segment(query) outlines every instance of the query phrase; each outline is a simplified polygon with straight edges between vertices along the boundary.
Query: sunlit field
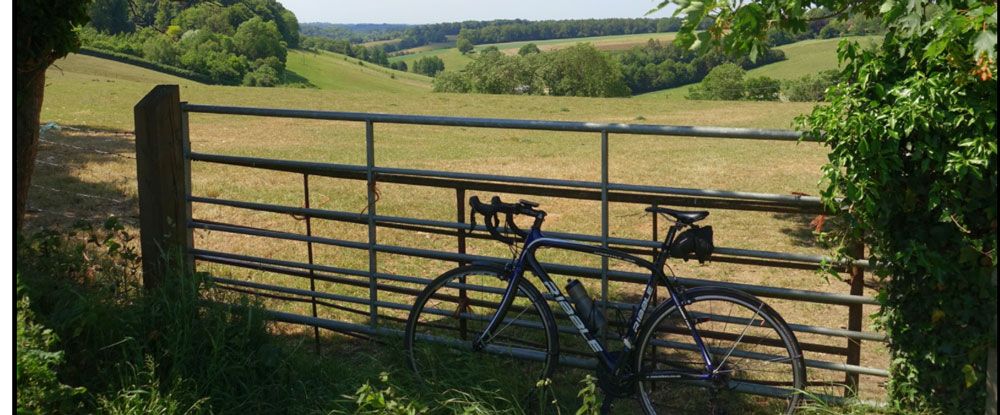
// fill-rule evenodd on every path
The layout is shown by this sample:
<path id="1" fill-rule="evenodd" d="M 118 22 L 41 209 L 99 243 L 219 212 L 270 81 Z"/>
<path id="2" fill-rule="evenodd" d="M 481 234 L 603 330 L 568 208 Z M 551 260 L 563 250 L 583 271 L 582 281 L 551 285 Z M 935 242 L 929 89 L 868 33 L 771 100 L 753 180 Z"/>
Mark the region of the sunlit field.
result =
<path id="1" fill-rule="evenodd" d="M 812 110 L 812 104 L 590 98 L 430 93 L 426 78 L 357 63 L 332 54 L 289 53 L 289 68 L 321 89 L 225 87 L 204 85 L 130 66 L 73 54 L 49 70 L 41 124 L 55 123 L 44 130 L 29 205 L 28 227 L 34 229 L 115 215 L 134 227 L 138 223 L 132 107 L 157 83 L 181 84 L 181 101 L 203 104 L 405 114 L 617 123 L 773 128 L 791 128 L 794 117 Z M 820 144 L 750 140 L 610 135 L 609 176 L 613 183 L 787 194 L 817 195 L 826 151 Z M 600 134 L 375 124 L 375 163 L 381 166 L 600 182 Z M 366 164 L 364 123 L 193 114 L 189 114 L 192 152 L 357 165 Z M 706 223 L 714 227 L 716 247 L 825 255 L 809 224 L 813 216 L 720 210 L 713 210 Z M 193 162 L 192 193 L 197 196 L 298 207 L 305 205 L 302 175 Z M 672 268 L 681 277 L 841 293 L 850 291 L 846 283 L 814 273 L 728 264 L 673 261 Z M 380 183 L 377 214 L 456 222 L 455 190 Z M 196 248 L 306 263 L 307 244 L 200 230 L 195 232 Z M 549 212 L 544 230 L 600 235 L 600 202 L 505 194 L 504 199 L 528 198 Z M 194 219 L 300 234 L 307 232 L 303 218 L 195 203 Z M 310 176 L 310 207 L 361 214 L 369 206 L 365 182 Z M 847 326 L 847 307 L 766 300 L 790 323 L 838 328 Z M 640 204 L 612 204 L 609 229 L 612 237 L 651 239 L 651 219 Z M 380 253 L 379 272 L 430 280 L 455 263 Z M 380 244 L 456 252 L 457 240 L 452 236 L 380 228 L 377 239 Z M 308 279 L 201 263 L 197 267 L 221 277 L 309 289 Z M 315 245 L 314 263 L 367 272 L 368 251 Z M 312 235 L 367 243 L 366 226 L 313 219 Z M 367 304 L 320 308 L 319 316 L 368 325 Z M 317 283 L 317 291 L 368 299 L 367 279 L 345 276 L 358 284 Z M 382 282 L 402 289 L 380 294 L 379 301 L 411 305 L 419 284 Z M 501 257 L 509 254 L 505 245 L 490 240 L 470 240 L 468 253 Z M 862 365 L 883 368 L 888 365 L 881 344 L 865 341 Z M 611 283 L 609 299 L 626 302 L 635 298 L 640 286 Z M 306 303 L 269 299 L 269 308 L 306 315 L 312 311 Z M 881 379 L 862 377 L 862 396 L 881 398 Z M 553 254 L 541 259 L 587 265 L 600 264 L 592 258 Z M 843 373 L 810 369 L 810 379 L 842 383 Z M 848 343 L 846 339 L 801 335 L 799 341 Z M 385 311 L 385 326 L 396 327 L 405 314 Z M 578 342 L 575 334 L 561 335 L 568 349 Z M 299 326 L 280 326 L 285 332 L 307 332 Z M 599 295 L 599 281 L 587 286 L 592 296 Z M 819 391 L 840 393 L 842 388 L 815 387 Z M 488 199 L 492 193 L 468 192 Z M 866 317 L 876 310 L 866 306 Z"/>

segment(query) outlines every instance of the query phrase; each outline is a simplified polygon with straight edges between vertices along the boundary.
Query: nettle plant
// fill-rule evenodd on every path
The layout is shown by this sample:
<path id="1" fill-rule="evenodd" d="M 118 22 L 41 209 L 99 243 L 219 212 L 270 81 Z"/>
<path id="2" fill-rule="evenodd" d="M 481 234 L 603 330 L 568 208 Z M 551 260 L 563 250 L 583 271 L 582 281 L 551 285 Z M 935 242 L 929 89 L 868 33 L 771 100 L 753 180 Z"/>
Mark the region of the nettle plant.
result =
<path id="1" fill-rule="evenodd" d="M 668 0 L 659 6 L 675 3 L 686 20 L 677 41 L 693 49 L 719 48 L 755 56 L 766 46 L 766 29 L 803 30 L 810 21 L 819 18 L 847 19 L 857 14 L 880 17 L 889 31 L 877 50 L 862 50 L 857 43 L 843 41 L 838 54 L 842 64 L 841 83 L 827 91 L 826 102 L 798 120 L 798 127 L 818 137 L 830 148 L 829 163 L 824 168 L 824 198 L 830 207 L 842 213 L 847 231 L 836 236 L 846 257 L 850 242 L 864 242 L 880 283 L 878 323 L 890 336 L 892 357 L 889 393 L 894 404 L 904 408 L 922 408 L 952 414 L 980 414 L 985 404 L 985 377 L 988 348 L 996 346 L 995 316 L 998 296 L 994 278 L 997 264 L 997 161 L 996 2 L 961 0 L 872 1 L 834 0 L 803 2 L 792 0 L 761 0 L 742 2 L 718 0 Z M 708 17 L 715 21 L 707 31 L 696 32 L 692 24 Z M 821 7 L 831 12 L 818 15 L 808 11 Z"/>

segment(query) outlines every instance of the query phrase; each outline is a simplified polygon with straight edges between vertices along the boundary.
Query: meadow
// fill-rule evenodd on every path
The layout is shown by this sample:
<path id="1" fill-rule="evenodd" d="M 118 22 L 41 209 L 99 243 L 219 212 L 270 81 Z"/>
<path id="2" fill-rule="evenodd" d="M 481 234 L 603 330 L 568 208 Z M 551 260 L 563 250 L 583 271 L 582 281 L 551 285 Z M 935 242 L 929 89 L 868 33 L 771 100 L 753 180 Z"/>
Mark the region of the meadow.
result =
<path id="1" fill-rule="evenodd" d="M 227 87 L 204 85 L 138 68 L 73 54 L 49 71 L 41 124 L 56 123 L 44 130 L 30 199 L 28 227 L 36 229 L 114 215 L 133 227 L 138 223 L 132 108 L 156 83 L 180 84 L 182 100 L 190 103 L 361 112 L 647 124 L 790 128 L 795 117 L 810 110 L 813 104 L 590 98 L 430 93 L 425 78 L 369 66 L 328 53 L 312 54 L 297 51 L 289 54 L 288 69 L 320 89 Z M 816 194 L 826 151 L 819 144 L 611 135 L 610 174 L 611 182 L 786 194 Z M 380 124 L 376 125 L 376 162 L 381 166 L 599 181 L 600 142 L 596 134 L 432 127 Z M 190 118 L 191 145 L 194 152 L 361 165 L 365 163 L 363 124 L 194 114 Z M 813 254 L 826 252 L 813 237 L 808 216 L 713 210 L 717 246 Z M 302 176 L 196 163 L 191 168 L 194 195 L 293 206 L 303 205 Z M 681 276 L 844 293 L 848 285 L 807 271 L 778 270 L 715 263 L 708 266 L 678 262 L 673 269 Z M 450 221 L 455 218 L 453 192 L 398 185 L 381 184 L 378 213 Z M 304 262 L 304 244 L 268 241 L 218 232 L 198 231 L 194 245 L 222 251 Z M 547 231 L 599 234 L 599 203 L 537 198 L 550 213 Z M 317 178 L 311 181 L 311 206 L 357 213 L 367 208 L 364 182 Z M 292 217 L 195 204 L 195 218 L 304 234 L 304 223 Z M 846 325 L 846 308 L 773 301 L 775 307 L 792 324 Z M 610 230 L 613 237 L 649 238 L 649 219 L 638 205 L 614 205 Z M 388 255 L 380 256 L 380 271 L 429 279 L 454 264 Z M 434 249 L 454 249 L 454 239 L 444 236 L 380 230 L 379 243 Z M 306 288 L 309 281 L 200 263 L 199 268 L 220 276 Z M 367 270 L 367 253 L 329 247 L 316 249 L 316 263 Z M 366 242 L 364 227 L 317 221 L 312 233 Z M 887 366 L 881 346 L 867 341 L 862 365 Z M 475 241 L 469 252 L 500 257 L 507 249 L 489 241 Z M 323 333 L 331 351 L 364 349 L 339 335 Z M 323 309 L 320 316 L 364 323 L 367 317 L 335 309 Z M 307 315 L 306 305 L 269 299 L 268 307 Z M 368 291 L 322 284 L 317 289 L 365 298 Z M 863 378 L 863 396 L 880 397 L 878 378 Z M 611 296 L 622 299 L 634 294 L 634 286 L 613 286 Z M 279 332 L 305 336 L 312 332 L 301 327 L 280 325 Z M 839 382 L 828 373 L 821 378 Z M 405 303 L 405 297 L 386 299 Z"/>

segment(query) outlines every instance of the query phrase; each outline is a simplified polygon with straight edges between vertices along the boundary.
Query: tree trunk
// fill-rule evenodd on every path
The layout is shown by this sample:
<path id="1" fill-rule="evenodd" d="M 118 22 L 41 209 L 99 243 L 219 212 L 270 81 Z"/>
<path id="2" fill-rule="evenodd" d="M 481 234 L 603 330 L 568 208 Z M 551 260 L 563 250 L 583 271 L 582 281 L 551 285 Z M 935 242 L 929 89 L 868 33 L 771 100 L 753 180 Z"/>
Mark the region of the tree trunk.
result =
<path id="1" fill-rule="evenodd" d="M 16 231 L 19 232 L 22 228 L 25 216 L 27 197 L 35 162 L 38 145 L 40 114 L 44 94 L 45 74 L 48 65 L 30 65 L 33 67 L 22 72 L 22 68 L 16 68 L 16 147 L 15 151 L 16 171 Z"/>

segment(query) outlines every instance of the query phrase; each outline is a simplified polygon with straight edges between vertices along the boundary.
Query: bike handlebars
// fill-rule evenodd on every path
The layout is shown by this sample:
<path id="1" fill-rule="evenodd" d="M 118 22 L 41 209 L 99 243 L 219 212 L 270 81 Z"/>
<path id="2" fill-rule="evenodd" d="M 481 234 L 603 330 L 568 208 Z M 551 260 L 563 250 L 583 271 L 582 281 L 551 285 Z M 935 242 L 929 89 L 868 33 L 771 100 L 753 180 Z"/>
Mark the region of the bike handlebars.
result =
<path id="1" fill-rule="evenodd" d="M 544 219 L 546 212 L 537 209 L 538 203 L 522 200 L 517 203 L 504 203 L 498 196 L 494 196 L 489 204 L 483 204 L 477 196 L 473 196 L 468 200 L 473 210 L 470 214 L 471 230 L 476 228 L 475 216 L 477 212 L 484 217 L 485 225 L 491 236 L 496 239 L 507 244 L 514 244 L 514 239 L 500 234 L 497 228 L 500 223 L 499 214 L 506 214 L 505 222 L 506 227 L 521 237 L 526 238 L 528 233 L 517 226 L 513 219 L 518 214 L 527 215 L 535 218 L 538 225 Z"/>

